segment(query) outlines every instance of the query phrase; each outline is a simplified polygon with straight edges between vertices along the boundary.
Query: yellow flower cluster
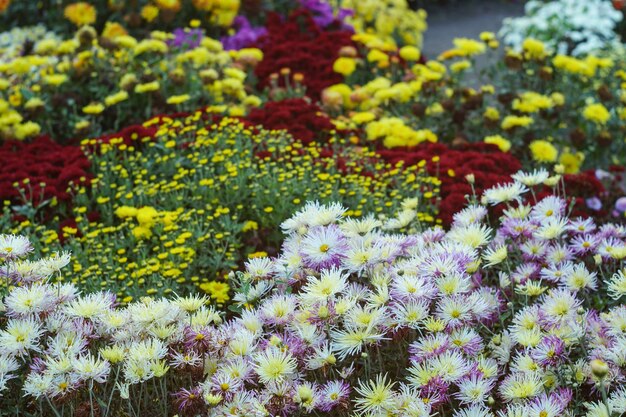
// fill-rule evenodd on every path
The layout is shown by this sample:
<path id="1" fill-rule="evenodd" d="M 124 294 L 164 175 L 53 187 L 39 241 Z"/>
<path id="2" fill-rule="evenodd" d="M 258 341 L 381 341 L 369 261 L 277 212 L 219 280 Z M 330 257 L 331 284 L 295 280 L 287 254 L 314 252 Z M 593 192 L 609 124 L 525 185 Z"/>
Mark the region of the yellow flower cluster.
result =
<path id="1" fill-rule="evenodd" d="M 97 15 L 96 10 L 94 6 L 86 2 L 76 2 L 69 5 L 65 7 L 64 12 L 64 17 L 77 26 L 89 25 L 95 23 Z"/>
<path id="2" fill-rule="evenodd" d="M 370 141 L 381 139 L 385 147 L 389 148 L 400 147 L 411 147 L 427 141 L 433 143 L 437 142 L 437 136 L 431 131 L 427 129 L 414 130 L 410 127 L 405 125 L 403 119 L 395 118 L 383 118 L 369 124 L 366 129 L 367 137 Z"/>
<path id="3" fill-rule="evenodd" d="M 427 28 L 426 19 L 427 15 L 424 10 L 412 11 L 406 0 L 342 0 L 331 3 L 336 5 L 338 9 L 347 8 L 354 10 L 354 15 L 349 17 L 345 20 L 355 28 L 356 33 L 369 33 L 374 34 L 384 42 L 394 45 L 398 42 L 402 45 L 409 45 L 421 48 L 423 40 L 423 34 Z"/>
<path id="4" fill-rule="evenodd" d="M 6 56 L 0 63 L 0 138 L 24 139 L 39 134 L 43 125 L 56 140 L 72 137 L 79 133 L 83 135 L 98 135 L 125 125 L 138 111 L 147 116 L 158 110 L 192 110 L 205 105 L 228 104 L 232 115 L 244 115 L 249 108 L 261 104 L 260 98 L 247 94 L 245 85 L 247 71 L 262 59 L 262 52 L 257 49 L 248 49 L 237 52 L 224 51 L 220 42 L 207 37 L 203 38 L 199 46 L 190 50 L 170 50 L 166 41 L 174 35 L 164 32 L 153 31 L 147 39 L 139 40 L 122 33 L 103 43 L 96 41 L 96 31 L 87 25 L 77 31 L 75 37 L 64 40 L 44 38 L 34 44 L 36 54 L 23 56 L 16 52 L 14 56 Z"/>
<path id="5" fill-rule="evenodd" d="M 241 0 L 192 0 L 191 3 L 193 9 L 188 11 L 193 15 L 200 13 L 208 13 L 208 18 L 212 24 L 224 27 L 229 27 L 237 15 L 241 4 Z M 171 14 L 179 14 L 183 8 L 188 8 L 185 3 L 190 3 L 177 0 L 154 0 L 141 8 L 141 15 L 147 22 L 151 23 L 162 15 L 166 21 L 172 19 Z"/>
<path id="6" fill-rule="evenodd" d="M 41 244 L 37 251 L 46 253 L 63 248 L 73 252 L 72 277 L 85 289 L 108 288 L 126 302 L 143 295 L 190 292 L 195 287 L 207 292 L 216 303 L 228 302 L 228 288 L 224 281 L 225 273 L 262 252 L 273 253 L 283 239 L 279 225 L 287 214 L 295 211 L 308 200 L 333 201 L 340 199 L 350 209 L 346 215 L 356 217 L 370 211 L 389 216 L 401 209 L 402 201 L 409 197 L 420 197 L 418 220 L 425 225 L 435 224 L 435 204 L 440 181 L 428 176 L 420 165 L 407 168 L 385 164 L 372 152 L 351 146 L 328 156 L 329 149 L 316 144 L 306 145 L 296 142 L 283 131 L 261 131 L 254 133 L 238 121 L 226 119 L 212 124 L 213 111 L 225 109 L 212 108 L 205 111 L 198 111 L 185 118 L 156 118 L 144 124 L 158 128 L 155 138 L 130 135 L 105 141 L 93 139 L 82 141 L 89 153 L 95 176 L 92 187 L 78 187 L 71 191 L 76 195 L 72 216 L 77 226 L 63 228 L 58 236 L 55 227 L 38 225 L 33 221 L 16 225 L 13 232 L 37 235 Z"/>
<path id="7" fill-rule="evenodd" d="M 486 32 L 477 40 L 463 38 L 455 39 L 453 48 L 442 53 L 438 60 L 419 63 L 419 49 L 399 48 L 372 33 L 358 33 L 352 38 L 361 52 L 357 55 L 344 48 L 335 64 L 335 71 L 348 77 L 346 82 L 329 87 L 321 96 L 325 109 L 334 116 L 337 127 L 362 130 L 369 140 L 379 141 L 385 147 L 415 146 L 424 141 L 458 144 L 470 141 L 480 141 L 497 146 L 502 152 L 512 152 L 522 160 L 562 164 L 568 173 L 576 173 L 584 164 L 619 163 L 626 149 L 623 133 L 620 121 L 626 119 L 626 69 L 620 57 L 599 57 L 591 55 L 581 58 L 554 54 L 540 41 L 529 38 L 524 41 L 520 52 L 508 50 L 504 56 L 504 66 L 497 62 L 487 69 L 490 83 L 474 89 L 464 78 L 464 74 L 472 69 L 472 60 L 475 56 L 500 47 L 494 34 Z"/>

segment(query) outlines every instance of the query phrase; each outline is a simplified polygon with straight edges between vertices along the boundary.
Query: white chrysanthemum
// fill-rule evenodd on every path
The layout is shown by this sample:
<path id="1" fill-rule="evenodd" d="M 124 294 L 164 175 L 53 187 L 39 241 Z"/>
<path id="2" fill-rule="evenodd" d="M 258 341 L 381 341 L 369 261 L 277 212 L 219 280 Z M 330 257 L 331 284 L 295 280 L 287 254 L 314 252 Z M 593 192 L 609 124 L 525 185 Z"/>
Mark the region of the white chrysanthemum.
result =
<path id="1" fill-rule="evenodd" d="M 255 355 L 254 360 L 255 371 L 259 377 L 260 381 L 266 384 L 274 382 L 281 382 L 295 376 L 297 368 L 297 364 L 296 360 L 289 352 L 280 350 L 278 349 L 270 348 Z"/>
<path id="2" fill-rule="evenodd" d="M 428 315 L 428 303 L 424 301 L 414 301 L 410 301 L 396 304 L 392 309 L 393 320 L 401 327 L 406 327 L 414 329 L 419 328 L 422 322 Z"/>
<path id="3" fill-rule="evenodd" d="M 581 302 L 570 292 L 566 290 L 555 290 L 550 292 L 544 300 L 542 308 L 547 317 L 557 321 L 562 321 L 566 318 L 575 316 L 577 308 L 580 306 Z"/>
<path id="4" fill-rule="evenodd" d="M 407 227 L 417 216 L 417 212 L 414 210 L 403 210 L 399 212 L 395 218 L 388 219 L 383 226 L 383 230 L 390 230 L 401 229 Z"/>
<path id="5" fill-rule="evenodd" d="M 456 271 L 454 271 L 438 278 L 435 283 L 441 294 L 448 296 L 468 292 L 472 285 L 470 276 L 466 274 L 462 274 Z"/>
<path id="6" fill-rule="evenodd" d="M 315 370 L 326 366 L 333 365 L 336 363 L 337 360 L 329 343 L 325 343 L 318 347 L 315 348 L 313 354 L 306 358 L 306 362 L 307 368 L 311 370 Z"/>
<path id="7" fill-rule="evenodd" d="M 455 324 L 457 325 L 472 318 L 472 306 L 467 301 L 467 299 L 458 297 L 444 297 L 438 302 L 436 316 L 448 324 Z"/>
<path id="8" fill-rule="evenodd" d="M 51 256 L 40 261 L 41 268 L 44 275 L 49 276 L 60 272 L 62 268 L 68 265 L 71 259 L 71 252 L 67 251 L 57 252 Z"/>
<path id="9" fill-rule="evenodd" d="M 567 219 L 555 217 L 553 219 L 552 217 L 543 220 L 544 223 L 534 232 L 534 236 L 544 240 L 550 240 L 555 239 L 559 237 L 566 231 L 567 223 Z"/>
<path id="10" fill-rule="evenodd" d="M 482 405 L 477 404 L 473 404 L 467 408 L 461 408 L 454 412 L 453 417 L 493 417 L 493 413 L 487 408 Z"/>
<path id="11" fill-rule="evenodd" d="M 101 359 L 90 354 L 86 355 L 82 355 L 76 358 L 72 362 L 74 372 L 82 381 L 92 380 L 99 383 L 105 383 L 110 371 L 110 366 L 109 362 Z"/>
<path id="12" fill-rule="evenodd" d="M 469 364 L 460 352 L 456 351 L 447 351 L 442 354 L 435 357 L 429 360 L 429 366 L 435 374 L 441 377 L 445 382 L 458 382 L 458 380 L 470 370 Z"/>
<path id="13" fill-rule="evenodd" d="M 524 219 L 528 218 L 533 207 L 530 205 L 519 204 L 517 207 L 510 207 L 504 210 L 503 213 L 507 218 Z"/>
<path id="14" fill-rule="evenodd" d="M 228 346 L 232 354 L 236 356 L 245 356 L 250 354 L 254 349 L 256 345 L 256 339 L 255 334 L 247 330 L 243 329 L 238 329 L 234 334 L 233 338 L 229 342 Z"/>
<path id="15" fill-rule="evenodd" d="M 518 182 L 513 182 L 508 184 L 499 184 L 494 187 L 487 189 L 483 194 L 488 204 L 494 205 L 502 203 L 507 203 L 513 201 L 520 201 L 524 193 L 529 192 L 525 185 Z"/>
<path id="16" fill-rule="evenodd" d="M 12 290 L 5 300 L 5 305 L 9 315 L 14 316 L 26 316 L 32 314 L 38 314 L 47 311 L 53 307 L 55 299 L 47 285 L 33 285 L 29 287 L 18 287 Z"/>
<path id="17" fill-rule="evenodd" d="M 308 302 L 313 302 L 324 301 L 334 297 L 340 293 L 346 288 L 348 275 L 344 274 L 338 269 L 334 268 L 321 271 L 320 278 L 309 276 L 306 285 L 302 288 L 301 298 Z"/>
<path id="18" fill-rule="evenodd" d="M 7 374 L 16 370 L 19 368 L 19 364 L 17 361 L 15 357 L 7 355 L 0 355 L 0 374 Z"/>
<path id="19" fill-rule="evenodd" d="M 602 402 L 589 402 L 582 404 L 588 409 L 584 417 L 609 417 L 613 416 L 612 410 L 608 408 L 606 404 Z"/>
<path id="20" fill-rule="evenodd" d="M 572 291 L 579 291 L 585 289 L 589 289 L 594 290 L 597 288 L 597 284 L 596 273 L 589 272 L 583 263 L 579 263 L 574 266 L 571 271 L 565 278 L 565 284 L 568 289 Z"/>
<path id="21" fill-rule="evenodd" d="M 501 263 L 507 258 L 508 254 L 507 246 L 504 244 L 495 247 L 487 248 L 483 254 L 482 258 L 486 261 L 485 267 L 493 266 Z"/>
<path id="22" fill-rule="evenodd" d="M 373 344 L 385 339 L 383 334 L 377 332 L 372 326 L 364 329 L 355 329 L 337 330 L 331 331 L 332 345 L 333 352 L 336 352 L 338 357 L 342 360 L 348 356 L 360 353 L 365 346 Z"/>
<path id="23" fill-rule="evenodd" d="M 159 360 L 165 357 L 167 353 L 167 348 L 161 340 L 154 338 L 135 342 L 133 342 L 128 349 L 128 355 L 129 360 L 141 360 L 154 361 Z"/>
<path id="24" fill-rule="evenodd" d="M 343 261 L 343 266 L 351 272 L 358 273 L 362 273 L 368 266 L 373 265 L 380 261 L 380 248 L 376 246 L 373 247 L 368 245 L 361 241 L 353 241 L 349 243 L 349 248 Z"/>
<path id="25" fill-rule="evenodd" d="M 241 314 L 241 316 L 238 320 L 245 329 L 251 332 L 256 334 L 262 331 L 263 327 L 263 323 L 256 311 L 249 310 L 245 310 Z"/>
<path id="26" fill-rule="evenodd" d="M 617 415 L 622 415 L 626 414 L 626 387 L 623 386 L 613 390 L 609 399 L 609 403 L 612 410 Z"/>
<path id="27" fill-rule="evenodd" d="M 67 352 L 69 353 L 62 352 L 58 355 L 47 358 L 46 363 L 46 371 L 52 375 L 59 375 L 68 373 L 73 370 L 73 366 L 74 352 Z"/>
<path id="28" fill-rule="evenodd" d="M 312 412 L 316 405 L 319 400 L 319 396 L 316 391 L 316 384 L 308 382 L 303 382 L 298 385 L 294 397 L 294 401 L 298 404 L 308 412 Z"/>
<path id="29" fill-rule="evenodd" d="M 30 350 L 39 351 L 40 349 L 38 341 L 42 333 L 40 324 L 32 318 L 26 319 L 10 319 L 6 325 L 5 329 L 0 332 L 0 353 L 22 356 L 26 355 Z"/>
<path id="30" fill-rule="evenodd" d="M 608 283 L 608 293 L 615 301 L 626 295 L 626 276 L 623 270 L 620 270 L 612 276 Z"/>
<path id="31" fill-rule="evenodd" d="M 248 260 L 245 264 L 246 272 L 251 276 L 255 278 L 263 278 L 269 276 L 272 272 L 274 267 L 270 258 L 266 257 L 261 257 L 259 258 L 255 258 Z"/>
<path id="32" fill-rule="evenodd" d="M 33 250 L 33 248 L 28 238 L 22 236 L 14 235 L 0 234 L 0 259 L 16 259 L 22 257 L 26 255 Z"/>
<path id="33" fill-rule="evenodd" d="M 340 225 L 340 229 L 349 237 L 363 236 L 382 226 L 382 222 L 374 217 L 373 215 L 369 215 L 361 219 L 346 218 Z"/>
<path id="34" fill-rule="evenodd" d="M 265 301 L 262 306 L 261 311 L 264 318 L 273 322 L 285 324 L 290 321 L 296 309 L 296 301 L 293 295 L 277 295 Z"/>
<path id="35" fill-rule="evenodd" d="M 292 233 L 297 232 L 301 234 L 305 234 L 309 227 L 318 226 L 324 226 L 336 222 L 343 217 L 346 209 L 336 202 L 328 205 L 323 205 L 318 202 L 308 202 L 303 209 L 299 211 L 292 217 L 281 224 L 281 227 L 285 233 Z"/>
<path id="36" fill-rule="evenodd" d="M 66 306 L 65 311 L 69 316 L 81 317 L 82 318 L 92 319 L 100 316 L 112 308 L 113 299 L 110 293 L 92 293 L 74 300 Z"/>
<path id="37" fill-rule="evenodd" d="M 208 303 L 209 299 L 204 295 L 201 296 L 196 294 L 197 295 L 190 295 L 186 297 L 178 297 L 175 301 L 174 299 L 174 304 L 178 305 L 181 309 L 189 313 L 194 312 L 202 307 Z"/>
<path id="38" fill-rule="evenodd" d="M 472 224 L 467 226 L 453 228 L 447 235 L 448 239 L 454 242 L 463 244 L 473 248 L 477 248 L 486 244 L 490 241 L 491 229 L 485 225 L 476 224 Z"/>
<path id="39" fill-rule="evenodd" d="M 394 410 L 395 406 L 393 387 L 394 382 L 387 382 L 386 376 L 378 375 L 375 381 L 370 380 L 366 384 L 359 380 L 359 386 L 355 389 L 359 395 L 355 400 L 355 409 L 359 414 L 376 415 L 384 415 Z"/>
<path id="40" fill-rule="evenodd" d="M 499 387 L 499 391 L 503 399 L 507 402 L 534 398 L 542 392 L 543 392 L 543 385 L 542 380 L 539 374 L 531 372 L 522 372 L 518 373 L 513 373 L 503 380 Z"/>
<path id="41" fill-rule="evenodd" d="M 47 393 L 53 382 L 53 378 L 52 375 L 46 373 L 42 374 L 31 372 L 27 376 L 23 386 L 23 390 L 25 394 L 33 397 L 36 399 L 43 397 Z"/>
<path id="42" fill-rule="evenodd" d="M 567 204 L 564 200 L 559 197 L 555 196 L 547 196 L 537 203 L 532 209 L 530 217 L 541 222 L 551 219 L 560 217 L 564 215 L 565 209 Z"/>
<path id="43" fill-rule="evenodd" d="M 129 358 L 124 361 L 123 370 L 124 376 L 127 383 L 132 384 L 136 384 L 144 382 L 154 377 L 153 362 L 146 359 L 146 360 L 138 358 Z"/>
<path id="44" fill-rule="evenodd" d="M 550 175 L 548 171 L 543 168 L 529 172 L 519 171 L 511 176 L 514 180 L 519 182 L 528 187 L 531 187 L 542 184 Z"/>
<path id="45" fill-rule="evenodd" d="M 453 222 L 455 226 L 465 226 L 476 223 L 480 223 L 487 215 L 487 211 L 485 207 L 477 205 L 470 205 L 454 215 L 453 218 Z"/>
<path id="46" fill-rule="evenodd" d="M 165 325 L 182 318 L 183 311 L 175 304 L 166 299 L 160 299 L 156 300 L 152 299 L 147 299 L 142 302 L 133 303 L 127 307 L 129 316 L 138 324 L 143 328 L 147 328 L 150 326 Z"/>

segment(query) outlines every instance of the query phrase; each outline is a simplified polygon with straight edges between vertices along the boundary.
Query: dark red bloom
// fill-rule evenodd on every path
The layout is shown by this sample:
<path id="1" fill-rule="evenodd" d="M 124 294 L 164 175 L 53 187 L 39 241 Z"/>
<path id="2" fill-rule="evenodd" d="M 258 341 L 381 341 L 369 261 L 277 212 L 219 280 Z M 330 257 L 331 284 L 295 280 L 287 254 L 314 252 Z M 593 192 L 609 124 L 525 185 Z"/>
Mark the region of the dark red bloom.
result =
<path id="1" fill-rule="evenodd" d="M 46 200 L 56 197 L 58 201 L 69 202 L 72 196 L 66 191 L 71 183 L 76 184 L 87 183 L 91 177 L 89 171 L 90 163 L 80 147 L 75 146 L 58 144 L 46 136 L 42 136 L 31 142 L 6 141 L 0 145 L 0 200 L 9 200 L 15 203 L 21 203 L 21 198 L 14 184 L 18 183 L 35 206 Z M 29 184 L 24 184 L 25 179 L 29 180 Z M 41 184 L 46 184 L 42 188 Z"/>
<path id="2" fill-rule="evenodd" d="M 485 189 L 492 187 L 499 183 L 510 182 L 510 175 L 521 169 L 521 163 L 511 154 L 499 151 L 496 146 L 480 143 L 462 145 L 453 149 L 444 144 L 437 144 L 425 143 L 411 149 L 379 150 L 380 155 L 387 161 L 393 164 L 402 161 L 412 165 L 424 160 L 429 175 L 436 176 L 441 180 L 440 195 L 439 216 L 445 225 L 451 224 L 453 215 L 467 205 L 466 196 L 471 196 L 472 188 L 464 177 L 469 174 L 473 174 L 475 179 L 474 188 L 478 198 Z M 433 161 L 433 157 L 439 157 L 438 161 Z"/>
<path id="3" fill-rule="evenodd" d="M 321 113 L 321 109 L 316 105 L 310 103 L 303 99 L 287 99 L 282 101 L 268 102 L 264 107 L 252 110 L 245 120 L 253 125 L 260 125 L 269 130 L 285 129 L 295 138 L 306 144 L 315 141 L 325 141 L 329 138 L 329 133 L 334 127 L 329 118 L 325 115 Z"/>
<path id="4" fill-rule="evenodd" d="M 346 30 L 325 30 L 318 27 L 309 11 L 305 9 L 298 9 L 291 14 L 286 21 L 278 14 L 274 13 L 269 14 L 267 24 L 267 33 L 259 39 L 257 45 L 263 52 L 264 58 L 255 69 L 255 73 L 259 80 L 259 87 L 263 88 L 269 85 L 270 74 L 278 74 L 282 68 L 289 68 L 292 73 L 301 73 L 304 77 L 303 83 L 306 87 L 306 94 L 315 100 L 319 100 L 322 90 L 327 87 L 343 81 L 343 76 L 333 71 L 333 63 L 337 59 L 339 51 L 343 46 L 354 45 L 351 39 L 353 32 Z"/>

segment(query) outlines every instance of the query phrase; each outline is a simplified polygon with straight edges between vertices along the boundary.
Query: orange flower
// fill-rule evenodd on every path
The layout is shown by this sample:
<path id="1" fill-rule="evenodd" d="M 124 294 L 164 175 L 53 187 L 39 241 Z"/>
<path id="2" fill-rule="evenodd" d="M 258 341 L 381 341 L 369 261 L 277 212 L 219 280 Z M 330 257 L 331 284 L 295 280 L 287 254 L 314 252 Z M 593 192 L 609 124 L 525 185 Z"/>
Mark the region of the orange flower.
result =
<path id="1" fill-rule="evenodd" d="M 96 9 L 91 5 L 85 2 L 78 2 L 69 5 L 65 7 L 64 11 L 64 15 L 69 21 L 73 23 L 77 26 L 82 26 L 92 24 L 96 21 Z"/>
<path id="2" fill-rule="evenodd" d="M 159 9 L 168 11 L 177 12 L 181 9 L 181 4 L 180 0 L 156 0 L 156 4 L 159 8 Z"/>
<path id="3" fill-rule="evenodd" d="M 11 2 L 11 0 L 0 0 L 0 13 L 2 13 L 10 6 Z"/>
<path id="4" fill-rule="evenodd" d="M 208 11 L 211 10 L 214 4 L 214 0 L 192 0 L 193 6 L 198 10 L 204 11 Z"/>
<path id="5" fill-rule="evenodd" d="M 127 35 L 128 34 L 126 30 L 123 26 L 118 23 L 112 22 L 107 22 L 103 30 L 102 35 L 103 38 L 114 39 L 119 36 Z"/>

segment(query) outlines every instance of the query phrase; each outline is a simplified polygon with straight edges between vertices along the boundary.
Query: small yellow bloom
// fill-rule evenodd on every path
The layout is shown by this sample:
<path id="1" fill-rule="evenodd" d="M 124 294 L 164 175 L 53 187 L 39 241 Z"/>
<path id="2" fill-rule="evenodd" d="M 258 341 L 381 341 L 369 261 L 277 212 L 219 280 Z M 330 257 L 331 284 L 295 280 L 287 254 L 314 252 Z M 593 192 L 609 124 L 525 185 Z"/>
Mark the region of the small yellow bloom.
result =
<path id="1" fill-rule="evenodd" d="M 349 76 L 355 71 L 356 67 L 356 62 L 354 58 L 344 57 L 340 57 L 333 63 L 333 70 L 336 72 L 345 76 Z"/>
<path id="2" fill-rule="evenodd" d="M 160 86 L 159 82 L 157 81 L 153 81 L 151 82 L 142 84 L 138 84 L 134 89 L 135 92 L 140 94 L 148 92 L 151 92 L 159 90 Z"/>
<path id="3" fill-rule="evenodd" d="M 469 61 L 465 60 L 461 60 L 450 65 L 450 68 L 452 72 L 456 73 L 461 72 L 467 69 L 471 68 L 471 64 Z"/>
<path id="4" fill-rule="evenodd" d="M 546 54 L 545 51 L 545 47 L 544 43 L 540 41 L 533 38 L 528 38 L 523 41 L 522 47 L 527 58 L 536 60 L 544 58 Z"/>
<path id="5" fill-rule="evenodd" d="M 167 99 L 167 104 L 172 104 L 177 105 L 175 104 L 180 104 L 189 100 L 191 95 L 187 94 L 182 94 L 184 95 L 178 95 L 172 96 Z"/>
<path id="6" fill-rule="evenodd" d="M 109 107 L 119 103 L 128 99 L 129 95 L 126 91 L 123 90 L 116 93 L 112 94 L 108 96 L 104 99 L 105 105 Z"/>
<path id="7" fill-rule="evenodd" d="M 64 16 L 71 22 L 77 26 L 82 26 L 92 24 L 96 21 L 96 11 L 95 7 L 90 4 L 86 2 L 76 2 L 78 3 L 73 3 L 65 7 L 64 12 Z"/>
<path id="8" fill-rule="evenodd" d="M 568 150 L 567 150 L 562 153 L 559 159 L 559 161 L 563 168 L 564 173 L 569 174 L 575 174 L 579 172 L 582 164 L 584 160 L 584 154 L 580 152 L 572 153 Z"/>
<path id="9" fill-rule="evenodd" d="M 538 162 L 555 162 L 557 159 L 558 151 L 549 141 L 545 140 L 534 140 L 529 146 L 533 159 Z"/>
<path id="10" fill-rule="evenodd" d="M 407 61 L 417 61 L 420 59 L 421 55 L 420 50 L 414 46 L 408 45 L 401 48 L 400 49 L 399 54 L 401 58 Z"/>
<path id="11" fill-rule="evenodd" d="M 153 21 L 158 17 L 159 13 L 159 8 L 153 5 L 149 4 L 145 6 L 144 6 L 141 11 L 141 17 L 149 23 Z"/>
<path id="12" fill-rule="evenodd" d="M 493 136 L 488 136 L 484 138 L 484 143 L 496 145 L 502 152 L 507 152 L 510 150 L 511 146 L 511 142 L 499 135 L 491 135 Z"/>
<path id="13" fill-rule="evenodd" d="M 103 104 L 99 103 L 91 103 L 88 105 L 83 107 L 82 110 L 85 114 L 94 115 L 96 115 L 102 113 L 105 107 Z"/>
<path id="14" fill-rule="evenodd" d="M 605 106 L 600 103 L 595 103 L 586 106 L 583 112 L 583 117 L 586 119 L 595 123 L 603 125 L 607 123 L 611 116 L 610 112 L 606 108 Z"/>

